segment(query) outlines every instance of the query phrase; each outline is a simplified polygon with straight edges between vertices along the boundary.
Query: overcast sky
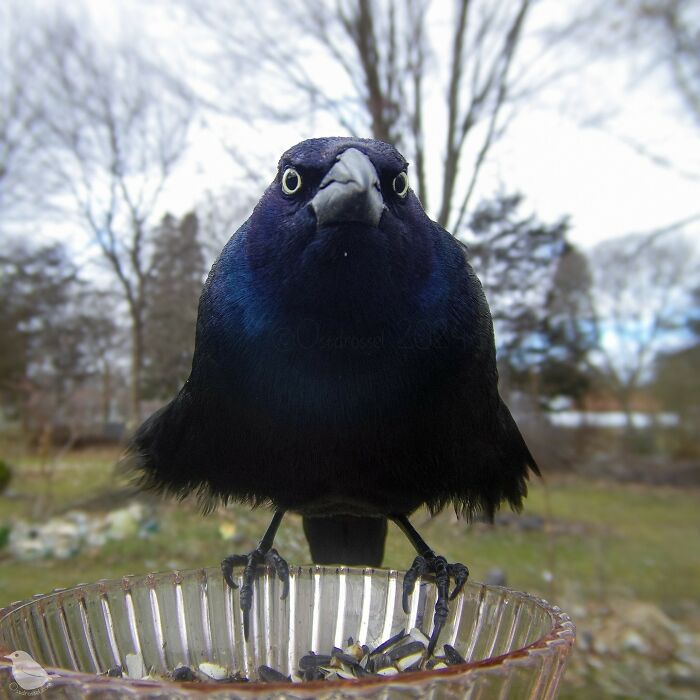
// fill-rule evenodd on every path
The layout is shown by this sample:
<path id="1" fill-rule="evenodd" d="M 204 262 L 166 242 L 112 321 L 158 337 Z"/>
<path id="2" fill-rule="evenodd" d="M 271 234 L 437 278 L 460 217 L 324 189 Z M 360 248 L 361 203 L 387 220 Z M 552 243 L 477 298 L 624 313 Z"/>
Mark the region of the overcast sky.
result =
<path id="1" fill-rule="evenodd" d="M 685 121 L 662 73 L 640 82 L 637 73 L 643 70 L 633 61 L 626 65 L 609 61 L 574 74 L 548 90 L 541 100 L 524 105 L 500 144 L 492 151 L 476 195 L 488 196 L 499 189 L 523 191 L 529 207 L 546 221 L 570 214 L 572 222 L 571 238 L 586 247 L 608 237 L 657 228 L 700 213 L 700 180 L 682 176 L 678 171 L 690 171 L 700 178 L 700 137 L 696 127 Z M 298 126 L 271 127 L 263 125 L 249 133 L 241 133 L 241 148 L 270 154 L 269 179 L 274 175 L 277 155 L 299 139 L 332 133 L 334 127 L 302 120 Z M 202 186 L 214 170 L 231 167 L 215 139 L 208 135 L 195 149 L 194 162 Z M 439 112 L 443 101 L 438 94 L 432 102 L 435 106 L 433 142 L 429 144 L 434 162 L 439 158 L 444 139 Z M 559 1 L 542 4 L 534 21 L 545 23 L 566 4 Z M 453 2 L 437 0 L 436 26 L 448 22 Z M 628 144 L 638 145 L 669 160 L 674 167 L 661 167 Z M 611 114 L 600 127 L 584 127 L 583 122 L 601 109 Z M 319 71 L 329 64 L 326 60 L 315 67 Z M 338 77 L 329 71 L 329 84 Z M 172 202 L 183 201 L 176 193 Z"/>
<path id="2" fill-rule="evenodd" d="M 473 201 L 501 190 L 523 192 L 527 207 L 547 222 L 569 214 L 572 222 L 571 238 L 585 248 L 610 237 L 657 228 L 700 213 L 700 135 L 696 127 L 685 120 L 662 74 L 642 81 L 630 66 L 608 60 L 575 74 L 552 87 L 537 102 L 524 104 L 502 141 L 492 151 Z M 162 199 L 163 208 L 179 216 L 199 202 L 210 187 L 233 182 L 243 193 L 257 199 L 261 186 L 241 178 L 241 173 L 220 144 L 226 130 L 220 122 L 209 120 L 207 129 L 199 122 L 192 134 L 192 148 Z M 168 54 L 178 45 L 178 60 L 190 65 L 186 54 L 182 55 L 182 27 L 173 20 L 172 6 L 126 0 L 117 3 L 94 0 L 88 7 L 104 33 L 127 36 L 146 31 L 160 51 Z M 279 153 L 303 138 L 343 132 L 321 117 L 284 125 L 263 123 L 243 127 L 239 124 L 229 128 L 225 137 L 259 164 L 265 182 L 273 178 Z M 440 128 L 442 99 L 434 99 L 434 114 L 428 113 L 427 120 L 435 123 L 429 148 L 434 163 L 438 163 L 444 136 Z M 549 0 L 540 6 L 536 20 L 542 24 L 571 3 Z M 452 3 L 447 0 L 436 0 L 436 33 L 449 21 Z M 628 144 L 636 144 L 668 160 L 673 167 L 661 167 Z M 602 109 L 612 115 L 602 125 L 586 127 L 583 122 Z M 327 70 L 328 61 L 315 65 L 315 71 Z M 339 76 L 328 72 L 329 85 Z M 683 175 L 679 172 L 694 172 L 696 179 Z"/>

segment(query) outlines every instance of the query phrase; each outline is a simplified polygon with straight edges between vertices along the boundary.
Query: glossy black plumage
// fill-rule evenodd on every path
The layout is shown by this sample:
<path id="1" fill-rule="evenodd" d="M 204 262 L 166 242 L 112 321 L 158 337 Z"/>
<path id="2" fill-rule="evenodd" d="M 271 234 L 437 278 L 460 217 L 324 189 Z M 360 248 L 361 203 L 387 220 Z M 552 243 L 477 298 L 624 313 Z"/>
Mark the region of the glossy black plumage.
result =
<path id="1" fill-rule="evenodd" d="M 371 140 L 333 138 L 305 141 L 283 154 L 277 175 L 246 223 L 235 233 L 212 268 L 200 299 L 192 373 L 176 398 L 143 424 L 131 441 L 129 460 L 147 486 L 182 495 L 197 491 L 207 504 L 218 498 L 270 505 L 310 516 L 347 515 L 374 517 L 410 513 L 423 504 L 435 512 L 450 502 L 467 517 L 481 510 L 491 515 L 503 500 L 518 509 L 526 492 L 527 471 L 538 469 L 498 391 L 492 321 L 479 281 L 469 265 L 465 248 L 451 235 L 429 219 L 411 190 L 404 199 L 394 192 L 392 182 L 407 164 L 392 146 Z M 319 227 L 312 202 L 328 171 L 349 148 L 367 156 L 376 170 L 384 206 L 378 226 L 348 218 Z M 292 196 L 283 193 L 280 180 L 288 167 L 296 168 L 302 179 L 302 188 Z"/>

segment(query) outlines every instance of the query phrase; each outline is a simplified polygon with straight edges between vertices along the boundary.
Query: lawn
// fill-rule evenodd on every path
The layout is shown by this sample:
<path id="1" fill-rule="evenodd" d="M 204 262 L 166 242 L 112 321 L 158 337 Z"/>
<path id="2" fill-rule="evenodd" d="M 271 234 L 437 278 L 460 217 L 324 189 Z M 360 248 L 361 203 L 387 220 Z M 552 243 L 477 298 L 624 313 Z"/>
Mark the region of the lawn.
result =
<path id="1" fill-rule="evenodd" d="M 700 504 L 698 491 L 586 482 L 552 475 L 546 481 L 534 480 L 522 519 L 507 516 L 495 528 L 479 522 L 470 526 L 447 511 L 432 519 L 423 511 L 411 518 L 426 540 L 451 560 L 468 563 L 474 580 L 484 580 L 496 569 L 501 569 L 510 587 L 535 593 L 571 612 L 579 628 L 579 640 L 562 698 L 605 697 L 693 697 L 698 689 L 694 669 L 673 671 L 683 658 L 649 658 L 647 651 L 626 650 L 604 662 L 596 658 L 605 656 L 595 642 L 610 632 L 610 611 L 620 610 L 622 632 L 635 622 L 627 618 L 653 607 L 683 639 L 700 639 Z M 0 605 L 51 589 L 131 573 L 216 565 L 225 554 L 251 550 L 264 529 L 270 513 L 234 506 L 203 517 L 194 503 L 155 503 L 158 527 L 148 538 L 129 537 L 65 560 L 16 561 L 0 548 Z M 0 498 L 0 523 L 71 508 L 111 509 L 129 504 L 110 472 L 117 453 L 106 449 L 67 454 L 57 463 L 51 485 L 33 458 L 15 460 L 17 472 L 9 494 Z M 300 517 L 287 516 L 275 545 L 292 564 L 310 561 L 302 533 Z M 406 569 L 415 554 L 398 529 L 391 527 L 385 566 Z M 605 672 L 612 663 L 619 677 L 607 684 Z M 620 690 L 627 684 L 643 683 L 643 689 L 631 687 L 629 695 Z M 640 677 L 638 666 L 651 676 Z M 222 531 L 233 540 L 225 541 Z"/>

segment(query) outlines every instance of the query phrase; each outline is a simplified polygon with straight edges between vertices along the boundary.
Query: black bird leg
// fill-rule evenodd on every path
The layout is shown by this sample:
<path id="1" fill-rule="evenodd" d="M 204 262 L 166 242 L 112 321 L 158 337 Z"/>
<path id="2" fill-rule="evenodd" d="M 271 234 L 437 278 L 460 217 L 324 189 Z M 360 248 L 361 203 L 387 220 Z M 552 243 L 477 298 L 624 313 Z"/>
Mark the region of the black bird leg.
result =
<path id="1" fill-rule="evenodd" d="M 239 588 L 232 578 L 232 571 L 234 567 L 244 565 L 243 582 L 240 591 L 240 607 L 243 613 L 244 635 L 247 642 L 249 634 L 249 619 L 253 596 L 253 581 L 256 567 L 261 564 L 272 566 L 283 584 L 281 599 L 285 599 L 289 591 L 289 569 L 287 563 L 272 546 L 278 528 L 284 515 L 284 510 L 276 511 L 268 528 L 255 550 L 246 555 L 232 555 L 224 559 L 221 563 L 222 573 L 227 584 L 233 589 Z"/>
<path id="2" fill-rule="evenodd" d="M 448 564 L 445 557 L 437 555 L 425 542 L 411 524 L 406 515 L 391 515 L 390 517 L 398 526 L 412 543 L 418 554 L 404 578 L 402 603 L 404 612 L 409 613 L 409 597 L 413 592 L 417 578 L 429 572 L 434 573 L 437 590 L 437 598 L 435 606 L 433 633 L 430 638 L 427 653 L 428 658 L 432 655 L 436 646 L 438 638 L 447 618 L 448 612 L 448 600 L 453 600 L 461 590 L 468 579 L 469 573 L 468 568 L 460 563 Z M 448 597 L 450 576 L 455 580 L 455 586 L 452 592 Z"/>

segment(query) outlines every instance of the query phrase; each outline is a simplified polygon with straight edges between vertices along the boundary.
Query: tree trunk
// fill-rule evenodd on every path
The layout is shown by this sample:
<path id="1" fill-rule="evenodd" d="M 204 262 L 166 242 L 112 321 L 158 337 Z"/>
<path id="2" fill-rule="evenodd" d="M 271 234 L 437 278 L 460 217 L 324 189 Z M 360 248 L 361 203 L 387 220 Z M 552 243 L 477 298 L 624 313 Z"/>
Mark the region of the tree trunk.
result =
<path id="1" fill-rule="evenodd" d="M 624 392 L 621 396 L 621 401 L 622 407 L 625 417 L 625 424 L 628 434 L 632 433 L 634 429 L 634 425 L 633 414 L 631 404 L 631 398 L 627 392 Z"/>
<path id="2" fill-rule="evenodd" d="M 141 423 L 141 381 L 143 357 L 143 330 L 142 311 L 140 307 L 134 307 L 131 311 L 132 321 L 131 338 L 132 342 L 131 353 L 130 384 L 130 408 L 127 426 L 128 430 L 133 430 Z"/>
<path id="3" fill-rule="evenodd" d="M 112 393 L 112 384 L 111 369 L 109 361 L 105 360 L 102 375 L 102 392 L 101 401 L 102 423 L 102 432 L 105 433 L 108 424 L 110 420 Z"/>
<path id="4" fill-rule="evenodd" d="M 623 444 L 627 452 L 633 452 L 635 448 L 636 429 L 634 423 L 632 404 L 632 397 L 633 389 L 625 387 L 620 393 L 620 399 L 621 405 L 625 418 L 625 425 L 623 439 Z"/>

